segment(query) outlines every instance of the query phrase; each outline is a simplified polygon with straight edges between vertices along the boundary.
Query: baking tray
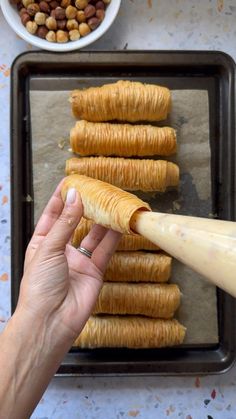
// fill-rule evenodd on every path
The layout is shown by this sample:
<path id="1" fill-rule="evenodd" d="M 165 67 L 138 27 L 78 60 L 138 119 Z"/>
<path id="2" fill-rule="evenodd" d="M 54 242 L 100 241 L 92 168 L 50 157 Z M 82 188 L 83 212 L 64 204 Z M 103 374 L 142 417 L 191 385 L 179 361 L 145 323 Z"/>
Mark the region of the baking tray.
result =
<path id="1" fill-rule="evenodd" d="M 43 52 L 31 52 L 20 55 L 13 63 L 11 75 L 11 154 L 12 206 L 11 266 L 12 272 L 12 313 L 16 307 L 23 267 L 25 249 L 33 231 L 34 219 L 34 204 L 29 197 L 33 196 L 32 176 L 31 135 L 29 101 L 30 83 L 32 79 L 40 81 L 42 91 L 65 85 L 67 89 L 74 89 L 76 77 L 95 77 L 104 76 L 116 78 L 135 77 L 154 77 L 172 89 L 203 89 L 208 91 L 209 99 L 209 116 L 211 159 L 212 211 L 217 218 L 235 221 L 235 64 L 229 56 L 220 52 L 186 52 L 156 51 L 144 52 L 124 51 L 122 52 L 84 52 L 65 54 L 59 54 Z M 124 374 L 148 375 L 155 374 L 171 375 L 180 374 L 204 374 L 225 372 L 235 361 L 236 346 L 235 335 L 235 300 L 221 290 L 217 290 L 219 343 L 214 345 L 196 345 L 167 349 L 158 349 L 136 350 L 120 349 L 72 350 L 67 354 L 58 371 L 59 375 Z"/>

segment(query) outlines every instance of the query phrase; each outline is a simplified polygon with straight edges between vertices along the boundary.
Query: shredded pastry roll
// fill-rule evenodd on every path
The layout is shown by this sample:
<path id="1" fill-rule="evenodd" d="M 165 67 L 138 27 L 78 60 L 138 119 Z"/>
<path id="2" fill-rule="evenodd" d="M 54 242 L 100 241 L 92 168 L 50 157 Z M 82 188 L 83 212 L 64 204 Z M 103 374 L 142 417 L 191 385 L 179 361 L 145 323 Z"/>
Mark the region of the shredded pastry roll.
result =
<path id="1" fill-rule="evenodd" d="M 121 282 L 110 283 L 106 282 L 103 286 L 94 309 L 93 313 L 98 314 L 141 315 L 158 318 L 172 318 L 180 303 L 180 291 L 178 286 L 174 284 L 145 284 L 141 283 L 133 284 Z"/>
<path id="2" fill-rule="evenodd" d="M 102 121 L 117 120 L 134 122 L 139 120 L 154 121 L 162 120 L 166 119 L 171 107 L 171 94 L 168 88 L 152 84 L 146 84 L 138 82 L 120 80 L 118 82 L 104 85 L 100 87 L 92 87 L 82 90 L 74 90 L 71 95 L 72 110 L 75 116 L 80 119 L 84 119 L 90 121 Z"/>
<path id="3" fill-rule="evenodd" d="M 186 329 L 176 319 L 168 320 L 147 318 L 139 316 L 91 316 L 83 330 L 73 345 L 83 348 L 116 347 L 137 348 L 155 348 L 168 347 L 181 344 L 184 340 Z"/>
<path id="4" fill-rule="evenodd" d="M 75 188 L 79 193 L 82 200 L 84 211 L 84 217 L 104 226 L 123 233 L 131 233 L 130 221 L 134 213 L 139 210 L 150 210 L 149 205 L 134 195 L 107 183 L 81 175 L 72 175 L 65 178 L 61 190 L 62 198 L 65 200 L 67 192 L 69 188 Z"/>
<path id="5" fill-rule="evenodd" d="M 160 248 L 154 244 L 147 239 L 137 234 L 124 234 L 121 239 L 118 246 L 117 251 L 127 251 L 148 250 L 157 250 Z M 78 247 L 83 239 L 88 233 L 94 223 L 90 220 L 87 220 L 83 217 L 74 232 L 72 239 L 72 244 L 74 247 Z"/>
<path id="6" fill-rule="evenodd" d="M 149 125 L 112 124 L 110 123 L 94 123 L 83 120 L 77 122 L 70 132 L 70 142 L 72 151 L 83 156 L 95 155 L 112 156 L 151 156 L 155 155 L 166 156 L 176 153 L 176 133 L 174 129 L 169 127 L 157 127 Z"/>
<path id="7" fill-rule="evenodd" d="M 176 164 L 163 160 L 131 159 L 108 157 L 86 157 L 82 158 L 72 158 L 66 161 L 66 174 L 77 174 L 84 175 L 108 182 L 122 189 L 133 191 L 135 190 L 148 191 L 157 191 L 164 192 L 168 186 L 173 187 L 178 185 L 179 181 L 179 169 Z"/>
<path id="8" fill-rule="evenodd" d="M 167 282 L 171 273 L 171 257 L 161 253 L 139 252 L 116 252 L 112 257 L 107 267 L 104 278 L 105 281 L 116 282 L 116 281 L 121 282 L 125 281 L 130 282 Z"/>

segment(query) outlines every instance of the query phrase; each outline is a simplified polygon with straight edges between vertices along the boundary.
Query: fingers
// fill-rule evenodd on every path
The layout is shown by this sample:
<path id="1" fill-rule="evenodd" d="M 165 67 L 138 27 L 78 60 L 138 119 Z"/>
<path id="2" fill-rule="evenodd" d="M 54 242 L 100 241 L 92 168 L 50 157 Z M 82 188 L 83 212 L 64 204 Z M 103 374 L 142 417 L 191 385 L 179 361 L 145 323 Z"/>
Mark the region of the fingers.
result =
<path id="1" fill-rule="evenodd" d="M 107 232 L 108 230 L 104 227 L 100 225 L 94 224 L 88 234 L 82 241 L 80 244 L 80 247 L 84 247 L 86 249 L 92 252 L 94 251 L 103 238 Z"/>
<path id="2" fill-rule="evenodd" d="M 24 270 L 26 269 L 28 264 L 32 259 L 38 247 L 50 230 L 60 215 L 63 209 L 64 205 L 61 196 L 60 192 L 63 179 L 59 184 L 56 189 L 44 210 L 36 226 L 35 230 L 31 239 L 28 245 L 26 252 L 24 266 Z"/>
<path id="3" fill-rule="evenodd" d="M 36 236 L 46 236 L 60 215 L 63 209 L 64 205 L 63 201 L 61 197 L 61 192 L 60 194 L 62 181 L 59 184 L 56 189 L 44 210 L 36 226 L 32 239 Z"/>
<path id="4" fill-rule="evenodd" d="M 73 188 L 68 190 L 65 205 L 59 217 L 55 222 L 46 237 L 44 241 L 44 245 L 47 250 L 51 250 L 55 252 L 60 251 L 64 251 L 66 245 L 69 241 L 73 232 L 80 220 L 82 216 L 83 212 L 83 207 L 81 199 L 75 188 Z"/>
<path id="5" fill-rule="evenodd" d="M 93 252 L 91 260 L 93 261 L 93 262 L 102 273 L 104 273 L 106 269 L 107 265 L 116 249 L 120 240 L 122 236 L 122 234 L 118 232 L 112 230 L 108 230 L 104 237 L 96 248 Z"/>
<path id="6" fill-rule="evenodd" d="M 96 267 L 96 273 L 103 274 L 110 259 L 116 249 L 121 237 L 121 233 L 116 232 L 103 227 L 100 225 L 93 225 L 93 226 L 87 236 L 84 238 L 80 244 L 80 247 L 83 247 L 93 253 L 90 260 L 86 255 L 74 251 L 76 250 L 70 246 L 68 246 L 67 251 L 68 255 L 70 255 L 70 267 L 76 271 L 90 275 L 94 274 L 94 267 Z M 91 260 L 92 264 L 89 263 Z"/>

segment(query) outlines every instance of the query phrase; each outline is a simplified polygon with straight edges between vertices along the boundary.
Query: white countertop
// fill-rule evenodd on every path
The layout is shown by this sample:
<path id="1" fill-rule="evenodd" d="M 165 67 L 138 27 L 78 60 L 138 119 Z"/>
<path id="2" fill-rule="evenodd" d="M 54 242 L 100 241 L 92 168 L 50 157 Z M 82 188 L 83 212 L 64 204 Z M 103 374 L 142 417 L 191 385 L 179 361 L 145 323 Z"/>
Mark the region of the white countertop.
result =
<path id="1" fill-rule="evenodd" d="M 231 371 L 221 376 L 201 377 L 159 377 L 59 378 L 54 378 L 33 415 L 33 419 L 60 418 L 118 419 L 131 417 L 150 419 L 154 418 L 207 419 L 236 419 L 236 366 Z M 230 54 L 236 61 L 236 0 L 146 0 L 123 0 L 119 14 L 111 29 L 101 39 L 91 46 L 88 50 L 117 50 L 121 49 L 144 50 L 220 50 Z M 0 158 L 0 331 L 10 316 L 10 164 L 9 141 L 10 67 L 15 57 L 22 52 L 32 50 L 31 46 L 18 38 L 7 25 L 0 10 Z"/>

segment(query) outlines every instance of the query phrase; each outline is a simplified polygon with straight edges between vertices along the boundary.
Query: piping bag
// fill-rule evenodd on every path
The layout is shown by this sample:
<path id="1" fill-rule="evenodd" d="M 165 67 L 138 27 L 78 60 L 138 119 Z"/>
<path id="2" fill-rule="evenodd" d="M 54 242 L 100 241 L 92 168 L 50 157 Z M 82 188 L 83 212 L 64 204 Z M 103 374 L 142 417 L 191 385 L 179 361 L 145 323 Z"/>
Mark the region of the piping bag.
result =
<path id="1" fill-rule="evenodd" d="M 133 231 L 145 237 L 165 251 L 203 276 L 208 280 L 236 298 L 236 222 L 160 213 L 150 211 L 149 205 L 134 195 L 107 183 L 81 175 L 70 175 L 65 178 L 62 187 L 61 193 L 64 201 L 69 188 L 75 188 L 80 194 L 84 209 L 84 217 L 123 233 Z"/>
<path id="2" fill-rule="evenodd" d="M 202 275 L 211 282 L 236 298 L 236 222 L 225 221 L 170 214 L 158 213 L 143 211 L 137 211 L 133 216 L 131 220 L 131 228 L 136 232 L 144 236 L 174 257 L 183 263 Z"/>

